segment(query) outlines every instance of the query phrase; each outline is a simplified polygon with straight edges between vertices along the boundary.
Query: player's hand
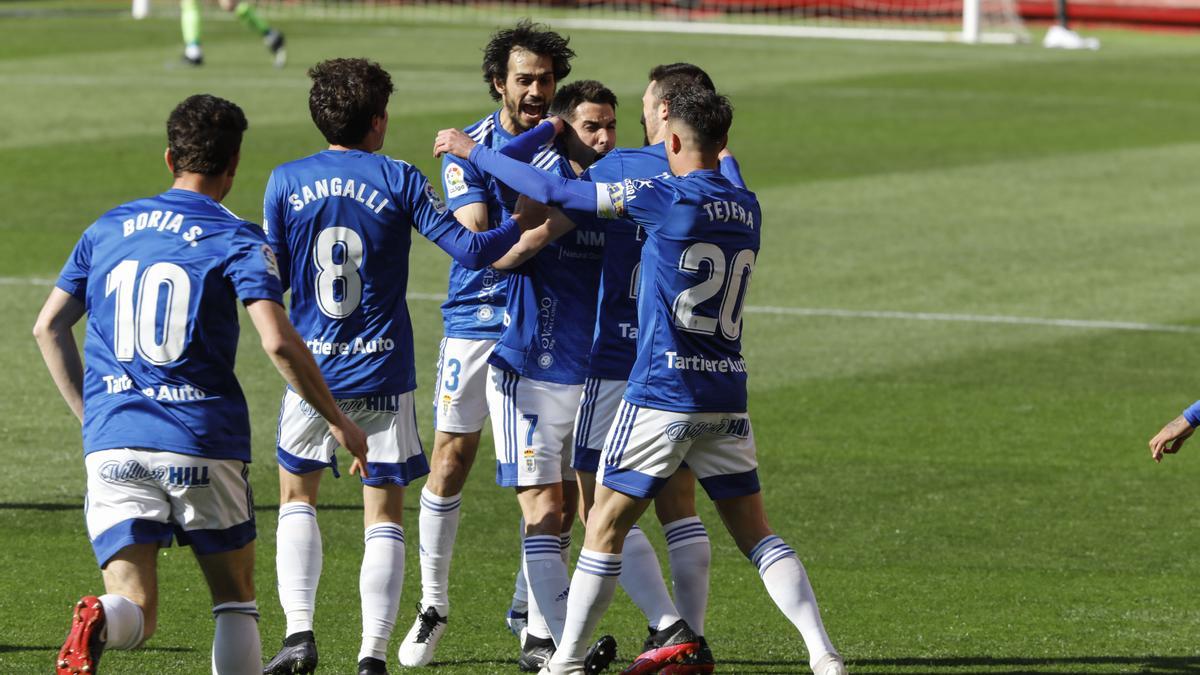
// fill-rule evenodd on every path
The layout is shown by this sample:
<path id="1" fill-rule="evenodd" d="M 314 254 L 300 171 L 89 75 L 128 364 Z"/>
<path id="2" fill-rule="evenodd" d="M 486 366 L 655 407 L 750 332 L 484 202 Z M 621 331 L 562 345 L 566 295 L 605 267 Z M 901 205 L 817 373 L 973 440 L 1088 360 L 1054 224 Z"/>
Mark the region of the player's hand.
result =
<path id="1" fill-rule="evenodd" d="M 727 146 L 720 151 L 718 158 L 720 161 L 728 157 L 734 157 L 733 153 L 732 153 Z"/>
<path id="2" fill-rule="evenodd" d="M 446 153 L 462 159 L 468 159 L 470 153 L 477 143 L 459 129 L 452 128 L 439 131 L 435 140 L 434 149 L 434 156 L 440 158 Z"/>
<path id="3" fill-rule="evenodd" d="M 552 123 L 555 127 L 555 131 L 556 135 L 561 134 L 564 130 L 566 125 L 564 121 L 560 117 L 556 116 L 549 116 L 544 120 Z"/>
<path id="4" fill-rule="evenodd" d="M 329 425 L 330 431 L 339 444 L 349 452 L 354 459 L 350 468 L 351 474 L 356 474 L 368 479 L 367 460 L 367 438 L 365 432 L 356 424 L 343 414 L 337 422 Z"/>
<path id="5" fill-rule="evenodd" d="M 1170 422 L 1159 431 L 1149 442 L 1152 459 L 1156 462 L 1161 462 L 1164 454 L 1174 454 L 1178 452 L 1184 443 L 1195 431 L 1184 417 L 1180 416 Z"/>
<path id="6" fill-rule="evenodd" d="M 532 229 L 543 224 L 549 218 L 549 207 L 531 199 L 524 195 L 520 195 L 516 203 L 513 214 L 517 221 L 522 231 Z"/>

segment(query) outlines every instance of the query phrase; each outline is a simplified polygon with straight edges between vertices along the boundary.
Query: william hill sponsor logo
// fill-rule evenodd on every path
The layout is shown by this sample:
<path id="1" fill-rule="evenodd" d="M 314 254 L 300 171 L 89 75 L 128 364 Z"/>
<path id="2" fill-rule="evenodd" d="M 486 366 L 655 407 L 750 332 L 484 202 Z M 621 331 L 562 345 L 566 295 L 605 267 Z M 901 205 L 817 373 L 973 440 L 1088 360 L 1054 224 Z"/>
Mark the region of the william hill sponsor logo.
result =
<path id="1" fill-rule="evenodd" d="M 123 463 L 115 461 L 106 462 L 100 466 L 100 479 L 110 483 L 127 483 L 154 482 L 171 487 L 208 487 L 211 483 L 208 466 L 161 466 L 150 469 L 135 460 L 128 460 Z"/>
<path id="2" fill-rule="evenodd" d="M 670 441 L 679 442 L 694 440 L 706 435 L 720 435 L 744 438 L 749 435 L 750 427 L 749 418 L 727 418 L 712 422 L 676 422 L 668 425 L 665 433 Z"/>

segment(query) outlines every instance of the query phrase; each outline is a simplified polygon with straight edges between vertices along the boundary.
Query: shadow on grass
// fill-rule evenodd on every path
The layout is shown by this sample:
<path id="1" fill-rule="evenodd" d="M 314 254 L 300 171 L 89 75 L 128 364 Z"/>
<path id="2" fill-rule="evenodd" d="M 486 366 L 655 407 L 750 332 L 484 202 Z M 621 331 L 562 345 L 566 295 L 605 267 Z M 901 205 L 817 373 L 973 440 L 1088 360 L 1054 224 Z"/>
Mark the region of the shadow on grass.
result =
<path id="1" fill-rule="evenodd" d="M 962 669 L 977 668 L 991 675 L 1021 674 L 1028 675 L 1096 672 L 1096 666 L 1137 666 L 1137 672 L 1159 672 L 1200 673 L 1200 656 L 1145 656 L 1075 656 L 1053 657 L 1009 657 L 975 656 L 930 658 L 914 657 L 851 659 L 847 662 L 853 672 L 863 675 L 874 673 L 916 672 L 925 673 L 954 672 L 970 672 Z M 769 662 L 729 661 L 730 664 L 742 663 L 748 665 L 776 665 Z M 872 666 L 889 668 L 885 670 L 871 670 Z"/>

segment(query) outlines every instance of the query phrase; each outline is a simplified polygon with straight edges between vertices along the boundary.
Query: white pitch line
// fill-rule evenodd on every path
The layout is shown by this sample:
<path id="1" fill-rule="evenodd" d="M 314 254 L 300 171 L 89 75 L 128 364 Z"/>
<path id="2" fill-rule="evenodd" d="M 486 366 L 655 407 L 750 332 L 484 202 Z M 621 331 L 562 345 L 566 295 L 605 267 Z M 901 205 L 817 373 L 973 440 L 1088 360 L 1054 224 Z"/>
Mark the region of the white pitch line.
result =
<path id="1" fill-rule="evenodd" d="M 928 312 L 910 312 L 883 310 L 860 310 L 749 305 L 744 308 L 744 312 L 754 314 L 856 319 L 870 319 L 914 321 L 1039 326 L 1076 329 L 1200 334 L 1200 326 L 1192 326 L 1119 321 L 1027 317 L 1003 315 L 960 314 Z M 0 277 L 0 285 L 52 286 L 55 280 L 43 278 L 11 277 Z M 445 294 L 417 292 L 409 292 L 407 296 L 410 300 L 442 302 L 446 299 Z"/>

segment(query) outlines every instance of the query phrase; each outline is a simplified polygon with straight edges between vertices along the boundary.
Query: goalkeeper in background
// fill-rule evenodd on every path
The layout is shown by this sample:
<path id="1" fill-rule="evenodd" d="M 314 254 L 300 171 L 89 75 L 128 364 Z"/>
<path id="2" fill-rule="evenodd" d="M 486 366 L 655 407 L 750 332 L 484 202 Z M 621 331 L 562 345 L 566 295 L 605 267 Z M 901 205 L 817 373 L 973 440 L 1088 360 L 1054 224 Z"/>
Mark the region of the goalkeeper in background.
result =
<path id="1" fill-rule="evenodd" d="M 262 36 L 265 45 L 272 55 L 276 68 L 286 65 L 286 54 L 284 37 L 281 32 L 271 27 L 256 12 L 251 2 L 243 0 L 219 0 L 219 4 L 223 10 L 234 13 L 242 23 Z M 181 24 L 185 47 L 183 59 L 185 63 L 194 66 L 203 65 L 203 54 L 201 46 L 201 13 L 200 0 L 181 0 Z"/>

